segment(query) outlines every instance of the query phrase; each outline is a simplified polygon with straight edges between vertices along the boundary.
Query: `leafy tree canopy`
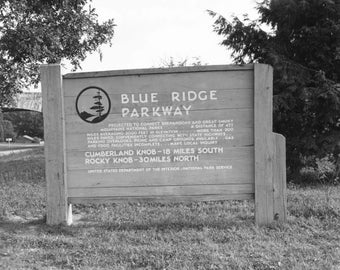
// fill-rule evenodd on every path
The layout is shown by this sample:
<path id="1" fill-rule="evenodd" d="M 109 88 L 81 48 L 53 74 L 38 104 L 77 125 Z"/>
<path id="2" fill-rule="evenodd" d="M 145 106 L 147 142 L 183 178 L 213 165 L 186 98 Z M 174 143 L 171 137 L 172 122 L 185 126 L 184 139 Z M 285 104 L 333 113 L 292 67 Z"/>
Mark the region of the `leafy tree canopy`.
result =
<path id="1" fill-rule="evenodd" d="M 74 69 L 80 68 L 80 62 L 85 59 L 86 53 L 98 50 L 100 45 L 111 42 L 114 31 L 114 24 L 113 19 L 100 23 L 98 17 L 94 8 L 89 5 L 90 0 L 0 0 L 0 106 L 11 103 L 13 95 L 21 90 L 22 88 L 39 81 L 39 64 L 59 63 L 63 59 L 67 60 L 73 65 Z"/>
<path id="2" fill-rule="evenodd" d="M 202 63 L 201 58 L 196 56 L 196 57 L 189 58 L 187 57 L 183 59 L 176 59 L 173 57 L 165 58 L 161 59 L 160 67 L 163 68 L 183 67 L 186 66 L 198 66 L 207 65 L 206 63 Z"/>
<path id="3" fill-rule="evenodd" d="M 267 0 L 258 4 L 259 19 L 251 21 L 246 15 L 242 20 L 235 16 L 230 22 L 222 16 L 210 11 L 208 12 L 216 19 L 214 23 L 214 31 L 225 38 L 221 44 L 232 50 L 233 60 L 238 64 L 258 62 L 272 65 L 274 69 L 274 130 L 285 135 L 287 139 L 287 159 L 290 169 L 297 171 L 301 165 L 301 156 L 312 155 L 323 155 L 327 152 L 333 151 L 340 136 L 340 90 L 339 86 L 340 80 L 340 0 Z M 263 30 L 264 26 L 271 31 Z"/>

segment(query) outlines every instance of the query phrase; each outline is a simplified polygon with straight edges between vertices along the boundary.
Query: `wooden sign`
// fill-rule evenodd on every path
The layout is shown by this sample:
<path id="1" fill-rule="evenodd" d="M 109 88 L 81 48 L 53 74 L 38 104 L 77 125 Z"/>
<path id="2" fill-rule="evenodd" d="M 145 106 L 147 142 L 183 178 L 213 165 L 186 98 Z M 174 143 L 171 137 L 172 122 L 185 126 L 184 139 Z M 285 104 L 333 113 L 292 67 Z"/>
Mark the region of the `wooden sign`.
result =
<path id="1" fill-rule="evenodd" d="M 46 176 L 48 183 L 48 205 L 47 220 L 48 224 L 71 223 L 71 204 L 89 201 L 126 200 L 202 200 L 255 199 L 256 221 L 259 225 L 271 223 L 275 219 L 286 220 L 285 177 L 285 144 L 283 136 L 272 133 L 272 67 L 256 64 L 243 66 L 212 66 L 112 71 L 66 74 L 62 78 L 59 65 L 41 66 L 45 131 Z"/>

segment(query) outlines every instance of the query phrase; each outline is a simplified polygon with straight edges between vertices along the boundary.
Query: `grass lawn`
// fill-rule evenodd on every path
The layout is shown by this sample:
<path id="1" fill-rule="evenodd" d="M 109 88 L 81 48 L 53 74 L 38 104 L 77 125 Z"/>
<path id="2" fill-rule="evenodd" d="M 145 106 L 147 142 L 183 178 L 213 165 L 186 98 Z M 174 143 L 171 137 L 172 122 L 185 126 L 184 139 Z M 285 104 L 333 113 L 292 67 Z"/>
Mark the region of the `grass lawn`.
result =
<path id="1" fill-rule="evenodd" d="M 288 192 L 288 224 L 274 224 L 269 227 L 260 228 L 254 225 L 254 203 L 249 201 L 204 202 L 190 203 L 134 203 L 90 205 L 86 206 L 76 205 L 74 211 L 76 222 L 71 226 L 48 226 L 44 223 L 45 203 L 45 186 L 42 168 L 43 156 L 42 149 L 36 149 L 24 154 L 0 157 L 0 175 L 10 170 L 16 170 L 14 174 L 0 177 L 0 269 L 262 269 L 340 269 L 340 186 L 325 186 L 302 188 L 291 186 Z M 34 173 L 20 173 L 29 167 Z"/>

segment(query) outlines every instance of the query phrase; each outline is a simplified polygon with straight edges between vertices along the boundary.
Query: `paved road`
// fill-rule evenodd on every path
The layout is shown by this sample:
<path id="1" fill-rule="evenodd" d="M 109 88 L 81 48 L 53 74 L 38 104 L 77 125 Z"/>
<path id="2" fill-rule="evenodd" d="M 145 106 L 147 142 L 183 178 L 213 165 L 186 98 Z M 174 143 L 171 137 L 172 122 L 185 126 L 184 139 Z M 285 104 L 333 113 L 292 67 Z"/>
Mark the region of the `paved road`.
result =
<path id="1" fill-rule="evenodd" d="M 14 143 L 9 145 L 6 143 L 0 143 L 0 157 L 5 156 L 16 153 L 24 152 L 34 148 L 43 148 L 43 144 L 18 144 Z"/>
<path id="2" fill-rule="evenodd" d="M 5 151 L 21 149 L 27 149 L 39 147 L 43 147 L 45 145 L 41 144 L 27 144 L 11 143 L 10 145 L 7 143 L 0 143 L 0 151 Z"/>

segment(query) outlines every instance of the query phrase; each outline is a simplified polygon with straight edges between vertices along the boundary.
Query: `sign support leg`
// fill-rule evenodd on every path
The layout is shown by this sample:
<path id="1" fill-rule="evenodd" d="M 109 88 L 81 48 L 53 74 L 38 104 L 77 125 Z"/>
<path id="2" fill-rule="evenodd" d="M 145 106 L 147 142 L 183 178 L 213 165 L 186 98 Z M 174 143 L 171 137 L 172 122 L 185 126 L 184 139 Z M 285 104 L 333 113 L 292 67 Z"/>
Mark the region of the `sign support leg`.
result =
<path id="1" fill-rule="evenodd" d="M 274 219 L 281 222 L 286 222 L 287 216 L 287 208 L 286 185 L 286 160 L 285 137 L 280 134 L 273 133 L 274 149 L 273 175 L 274 204 Z"/>
<path id="2" fill-rule="evenodd" d="M 254 64 L 254 133 L 255 155 L 255 219 L 257 225 L 270 225 L 274 220 L 282 221 L 286 221 L 286 171 L 285 148 L 285 138 L 281 135 L 272 132 L 272 117 L 273 111 L 272 107 L 273 91 L 273 70 L 271 66 L 260 64 Z"/>
<path id="3" fill-rule="evenodd" d="M 72 214 L 67 201 L 67 183 L 65 165 L 65 121 L 63 104 L 61 66 L 59 65 L 41 65 L 41 77 L 43 104 L 44 128 L 45 146 L 44 144 L 47 188 L 47 216 L 46 221 L 48 225 L 68 224 L 69 218 Z"/>
<path id="4" fill-rule="evenodd" d="M 273 153 L 272 124 L 272 105 L 273 79 L 273 70 L 271 66 L 260 64 L 254 64 L 254 134 L 255 156 L 255 220 L 257 225 L 269 225 L 274 219 L 273 201 L 274 197 L 273 190 L 273 162 L 274 158 Z"/>

